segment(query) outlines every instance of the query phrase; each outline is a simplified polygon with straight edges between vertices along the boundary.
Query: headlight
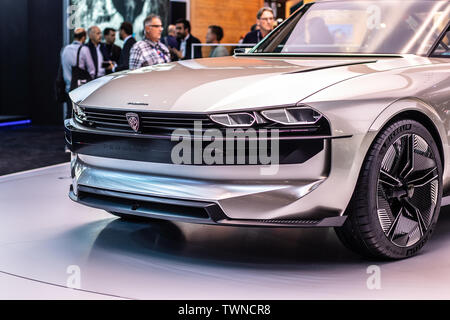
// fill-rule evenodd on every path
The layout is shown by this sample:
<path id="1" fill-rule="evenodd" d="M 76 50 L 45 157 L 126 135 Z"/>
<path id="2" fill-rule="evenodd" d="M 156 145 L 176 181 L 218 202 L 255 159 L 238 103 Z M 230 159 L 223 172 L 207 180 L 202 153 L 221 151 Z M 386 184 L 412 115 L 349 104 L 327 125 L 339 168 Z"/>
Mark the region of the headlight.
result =
<path id="1" fill-rule="evenodd" d="M 74 116 L 75 119 L 81 121 L 85 120 L 86 116 L 84 112 L 81 107 L 79 107 L 76 103 L 72 102 L 72 105 Z"/>
<path id="2" fill-rule="evenodd" d="M 267 110 L 260 112 L 264 117 L 269 120 L 280 124 L 289 125 L 311 125 L 316 123 L 322 118 L 322 114 L 310 108 L 305 106 L 299 107 L 293 107 L 278 109 Z"/>
<path id="3" fill-rule="evenodd" d="M 229 127 L 249 127 L 253 125 L 256 121 L 255 116 L 249 113 L 233 113 L 229 114 L 222 114 L 210 115 L 210 119 L 215 122 L 224 126 Z"/>
<path id="4" fill-rule="evenodd" d="M 319 112 L 307 106 L 301 105 L 303 106 L 295 106 L 275 109 L 271 109 L 258 112 L 247 112 L 209 115 L 211 120 L 225 127 L 250 127 L 255 124 L 262 125 L 266 125 L 272 123 L 280 124 L 288 126 L 301 125 L 307 126 L 316 124 L 322 119 L 323 115 Z"/>

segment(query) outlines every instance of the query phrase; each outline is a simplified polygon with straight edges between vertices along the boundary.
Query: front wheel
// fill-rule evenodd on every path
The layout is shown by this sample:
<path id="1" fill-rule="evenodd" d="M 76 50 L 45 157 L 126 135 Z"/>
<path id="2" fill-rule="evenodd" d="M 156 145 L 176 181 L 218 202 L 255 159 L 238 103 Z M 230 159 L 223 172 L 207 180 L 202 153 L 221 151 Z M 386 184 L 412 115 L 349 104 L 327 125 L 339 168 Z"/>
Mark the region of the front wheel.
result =
<path id="1" fill-rule="evenodd" d="M 412 120 L 403 120 L 394 123 L 380 132 L 370 149 L 363 164 L 357 185 L 346 213 L 348 217 L 344 226 L 335 229 L 338 236 L 345 246 L 366 257 L 378 259 L 401 259 L 415 255 L 426 243 L 433 231 L 439 215 L 442 195 L 442 163 L 436 143 L 427 129 L 421 124 Z"/>

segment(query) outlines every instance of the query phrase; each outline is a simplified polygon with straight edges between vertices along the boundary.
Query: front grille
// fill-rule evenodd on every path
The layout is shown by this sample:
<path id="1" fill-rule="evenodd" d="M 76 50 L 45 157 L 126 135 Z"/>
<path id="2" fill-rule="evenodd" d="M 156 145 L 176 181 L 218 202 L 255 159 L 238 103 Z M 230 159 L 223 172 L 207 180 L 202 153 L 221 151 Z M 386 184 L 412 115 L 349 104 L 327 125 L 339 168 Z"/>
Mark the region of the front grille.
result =
<path id="1" fill-rule="evenodd" d="M 194 127 L 196 122 L 201 122 L 202 133 L 209 129 L 218 129 L 223 132 L 227 129 L 215 123 L 205 114 L 179 113 L 145 112 L 136 112 L 140 119 L 140 126 L 139 133 L 153 135 L 158 135 L 169 136 L 177 129 L 184 129 L 188 130 L 190 134 L 194 134 Z M 129 111 L 113 110 L 85 107 L 81 107 L 85 116 L 81 120 L 85 126 L 106 131 L 129 132 L 134 132 L 128 122 L 126 115 Z M 298 126 L 286 126 L 274 123 L 267 123 L 255 125 L 254 129 L 279 129 L 280 137 L 317 136 L 329 136 L 331 132 L 328 121 L 323 117 L 316 125 Z"/>
<path id="2" fill-rule="evenodd" d="M 203 129 L 211 128 L 215 126 L 215 123 L 211 121 L 207 115 L 184 114 L 180 113 L 172 114 L 168 113 L 146 112 L 138 112 L 140 119 L 140 128 L 139 132 L 147 134 L 164 135 L 170 135 L 175 129 L 186 129 L 190 131 L 194 130 L 194 125 L 196 121 L 201 121 Z M 84 124 L 97 129 L 112 131 L 117 131 L 134 132 L 130 126 L 126 117 L 127 111 L 122 111 L 87 108 L 83 107 L 82 109 L 85 114 L 83 121 Z"/>

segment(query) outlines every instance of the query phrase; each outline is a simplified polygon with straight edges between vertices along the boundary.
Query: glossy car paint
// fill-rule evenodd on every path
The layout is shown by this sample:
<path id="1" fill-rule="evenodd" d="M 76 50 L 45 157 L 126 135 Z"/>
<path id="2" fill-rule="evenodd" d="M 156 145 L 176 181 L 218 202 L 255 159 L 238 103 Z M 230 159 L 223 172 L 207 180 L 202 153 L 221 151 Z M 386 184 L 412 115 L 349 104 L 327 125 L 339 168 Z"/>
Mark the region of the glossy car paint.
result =
<path id="1" fill-rule="evenodd" d="M 108 76 L 92 82 L 72 92 L 70 97 L 82 106 L 122 110 L 206 113 L 216 113 L 240 110 L 257 110 L 285 105 L 307 104 L 324 114 L 331 124 L 332 136 L 321 153 L 303 164 L 281 165 L 277 174 L 261 176 L 260 166 L 194 166 L 145 163 L 80 155 L 74 155 L 75 184 L 139 194 L 162 196 L 171 198 L 210 201 L 219 204 L 228 217 L 235 219 L 317 219 L 342 215 L 350 200 L 366 153 L 380 129 L 392 118 L 402 112 L 414 110 L 429 118 L 434 124 L 442 142 L 444 164 L 449 160 L 448 140 L 449 125 L 447 113 L 449 109 L 450 63 L 448 59 L 405 55 L 401 56 L 345 56 L 333 58 L 289 57 L 280 58 L 239 56 L 172 63 Z M 444 173 L 445 187 L 450 185 L 448 169 Z M 72 121 L 71 125 L 81 130 L 87 130 Z"/>

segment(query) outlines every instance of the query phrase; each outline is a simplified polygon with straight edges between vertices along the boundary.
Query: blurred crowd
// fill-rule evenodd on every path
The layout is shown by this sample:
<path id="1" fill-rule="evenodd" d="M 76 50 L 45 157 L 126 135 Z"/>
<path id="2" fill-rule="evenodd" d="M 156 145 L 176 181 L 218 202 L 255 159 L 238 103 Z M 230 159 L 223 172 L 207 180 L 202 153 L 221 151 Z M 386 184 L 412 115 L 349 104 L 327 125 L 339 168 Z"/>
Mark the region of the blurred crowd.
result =
<path id="1" fill-rule="evenodd" d="M 137 41 L 133 36 L 133 25 L 129 22 L 123 22 L 118 30 L 111 28 L 106 28 L 102 31 L 98 26 L 92 26 L 87 30 L 80 28 L 74 30 L 74 41 L 63 49 L 61 53 L 60 84 L 60 92 L 64 91 L 66 98 L 59 100 L 67 101 L 67 93 L 72 90 L 92 80 L 114 72 L 136 69 L 147 66 L 175 61 L 202 58 L 202 47 L 193 45 L 203 43 L 191 33 L 191 25 L 188 20 L 182 19 L 176 21 L 175 25 L 168 25 L 166 36 L 162 37 L 164 29 L 161 17 L 151 14 L 144 20 L 144 37 L 143 41 Z M 273 10 L 269 7 L 264 7 L 259 10 L 256 16 L 257 22 L 245 36 L 239 41 L 244 45 L 254 45 L 260 41 L 273 30 L 275 21 Z M 228 56 L 229 52 L 226 47 L 220 45 L 224 35 L 223 27 L 216 25 L 210 25 L 204 40 L 210 47 L 210 57 L 217 57 Z M 115 44 L 117 32 L 124 45 L 120 47 Z M 70 115 L 67 109 L 65 117 Z"/>

